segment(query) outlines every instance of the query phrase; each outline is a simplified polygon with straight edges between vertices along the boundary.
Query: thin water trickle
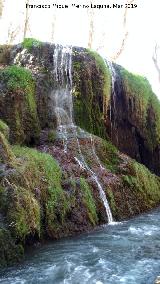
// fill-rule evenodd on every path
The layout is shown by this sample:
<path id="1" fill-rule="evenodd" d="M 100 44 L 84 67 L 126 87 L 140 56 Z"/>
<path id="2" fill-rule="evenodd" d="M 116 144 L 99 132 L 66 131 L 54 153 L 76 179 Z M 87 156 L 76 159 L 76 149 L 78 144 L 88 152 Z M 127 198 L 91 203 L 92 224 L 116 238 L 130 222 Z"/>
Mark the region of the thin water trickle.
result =
<path id="1" fill-rule="evenodd" d="M 107 60 L 105 60 L 105 63 L 108 67 L 110 71 L 111 75 L 111 84 L 112 90 L 111 92 L 112 96 L 111 94 L 110 111 L 110 115 L 111 131 L 111 140 L 113 137 L 113 129 L 115 133 L 116 140 L 117 146 L 118 144 L 118 135 L 116 135 L 116 96 L 115 85 L 117 76 L 116 71 L 112 62 Z"/>
<path id="2" fill-rule="evenodd" d="M 72 138 L 76 139 L 77 150 L 77 154 L 75 158 L 80 167 L 86 169 L 90 173 L 92 178 L 96 182 L 100 197 L 104 205 L 108 219 L 108 223 L 112 223 L 113 219 L 111 211 L 105 193 L 99 180 L 95 172 L 91 169 L 87 163 L 83 154 L 82 155 L 81 147 L 79 141 L 77 132 L 77 128 L 74 124 L 73 117 L 73 112 L 72 89 L 72 47 L 69 46 L 65 47 L 58 45 L 55 48 L 53 57 L 54 65 L 54 70 L 53 70 L 56 88 L 56 93 L 55 90 L 52 96 L 53 98 L 53 104 L 54 112 L 57 118 L 57 130 L 59 134 L 63 140 L 64 148 L 64 152 L 67 152 L 67 148 L 69 143 L 69 139 L 71 139 L 70 134 L 70 130 L 72 133 Z M 92 136 L 90 136 L 92 150 L 94 158 L 98 161 L 101 169 L 103 168 L 98 157 L 95 152 L 95 149 L 93 141 Z"/>

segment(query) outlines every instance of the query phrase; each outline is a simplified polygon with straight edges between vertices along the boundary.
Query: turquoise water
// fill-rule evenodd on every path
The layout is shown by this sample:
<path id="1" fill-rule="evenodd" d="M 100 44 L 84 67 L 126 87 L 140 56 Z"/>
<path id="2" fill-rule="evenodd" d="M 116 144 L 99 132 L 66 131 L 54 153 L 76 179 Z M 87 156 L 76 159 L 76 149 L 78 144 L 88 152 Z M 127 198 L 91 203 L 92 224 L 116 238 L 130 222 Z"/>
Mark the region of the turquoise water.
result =
<path id="1" fill-rule="evenodd" d="M 62 284 L 67 284 L 71 283 L 76 284 L 88 284 L 92 283 L 99 284 L 117 284 L 121 283 L 130 284 L 153 284 L 155 279 L 160 273 L 160 208 L 154 211 L 140 216 L 134 219 L 120 223 L 101 227 L 92 233 L 82 235 L 77 237 L 65 239 L 51 243 L 35 249 L 27 255 L 25 262 L 19 266 L 10 268 L 2 271 L 0 277 L 0 283 L 9 284 L 31 283 Z"/>

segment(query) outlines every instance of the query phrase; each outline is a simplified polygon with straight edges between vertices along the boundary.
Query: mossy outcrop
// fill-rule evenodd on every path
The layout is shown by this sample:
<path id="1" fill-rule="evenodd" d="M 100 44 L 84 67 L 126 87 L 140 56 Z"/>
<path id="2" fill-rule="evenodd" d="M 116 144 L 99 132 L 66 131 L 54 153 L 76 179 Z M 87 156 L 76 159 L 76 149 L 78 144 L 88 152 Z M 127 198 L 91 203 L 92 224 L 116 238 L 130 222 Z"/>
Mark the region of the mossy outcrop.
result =
<path id="1" fill-rule="evenodd" d="M 0 268 L 5 267 L 9 265 L 12 265 L 22 260 L 24 253 L 23 247 L 20 245 L 16 245 L 8 230 L 4 229 L 0 229 L 0 253 L 1 257 L 0 262 Z"/>
<path id="2" fill-rule="evenodd" d="M 111 75 L 107 65 L 101 56 L 95 52 L 87 49 L 74 49 L 73 52 L 73 84 L 74 82 L 73 98 L 75 121 L 77 125 L 91 133 L 105 138 L 106 136 L 105 121 L 109 104 L 110 99 L 111 87 Z"/>
<path id="3" fill-rule="evenodd" d="M 35 99 L 35 84 L 31 74 L 28 70 L 22 67 L 16 66 L 10 66 L 4 68 L 0 70 L 0 78 L 1 82 L 0 95 L 0 117 L 7 122 L 10 128 L 10 138 L 13 143 L 20 143 L 18 144 L 27 143 L 31 143 L 35 142 L 38 138 L 40 129 L 39 128 L 39 123 L 37 113 L 37 109 Z"/>
<path id="4" fill-rule="evenodd" d="M 134 158 L 139 162 L 144 164 L 153 172 L 160 175 L 160 103 L 153 91 L 147 79 L 141 76 L 132 74 L 120 66 L 114 65 L 116 75 L 114 89 L 115 90 L 114 101 L 112 98 L 111 106 L 112 116 L 110 129 L 112 128 L 108 133 L 111 138 L 113 143 L 123 152 Z"/>
<path id="5" fill-rule="evenodd" d="M 5 156 L 1 155 L 0 188 L 0 207 L 1 229 L 4 234 L 8 234 L 7 251 L 11 250 L 9 256 L 4 250 L 1 265 L 14 263 L 22 258 L 26 244 L 31 244 L 39 240 L 60 238 L 91 229 L 97 225 L 107 222 L 107 217 L 97 184 L 88 170 L 81 167 L 75 158 L 76 151 L 76 139 L 72 138 L 66 155 L 63 150 L 63 144 L 61 140 L 55 140 L 54 145 L 51 143 L 39 146 L 39 150 L 18 146 L 10 146 L 1 132 L 1 144 L 6 152 Z M 123 220 L 150 209 L 156 206 L 160 203 L 160 178 L 150 173 L 148 169 L 121 153 L 109 142 L 95 136 L 91 138 L 89 134 L 84 137 L 79 137 L 79 143 L 82 152 L 91 170 L 97 173 L 98 178 L 104 189 L 113 214 L 114 220 Z M 101 161 L 102 168 L 99 166 Z M 92 147 L 94 142 L 95 148 Z"/>
<path id="6" fill-rule="evenodd" d="M 1 120 L 0 121 L 0 133 L 1 131 L 8 140 L 9 138 L 9 129 L 8 125 Z"/>
<path id="7" fill-rule="evenodd" d="M 160 175 L 160 103 L 153 91 L 147 79 L 141 76 L 132 74 L 120 66 L 113 64 L 114 74 L 112 74 L 108 64 L 97 54 L 84 49 L 80 50 L 74 52 L 73 58 L 74 106 L 76 123 L 81 127 L 92 133 L 105 138 L 110 137 L 112 141 L 120 150 L 148 167 L 153 172 Z M 111 81 L 111 76 L 114 76 L 114 80 Z M 111 90 L 111 84 L 114 84 Z"/>
<path id="8" fill-rule="evenodd" d="M 14 159 L 15 158 L 13 152 L 12 153 L 10 146 L 9 148 L 8 142 L 3 133 L 0 130 L 0 162 L 3 163 L 7 163 L 7 164 L 11 163 Z"/>
<path id="9" fill-rule="evenodd" d="M 111 75 L 106 63 L 98 54 L 84 48 L 73 48 L 73 78 L 74 88 L 73 93 L 74 115 L 75 122 L 89 132 L 83 131 L 79 127 L 73 126 L 68 130 L 67 152 L 64 151 L 65 140 L 56 131 L 53 110 L 55 81 L 53 72 L 54 68 L 53 56 L 54 50 L 54 45 L 39 42 L 33 39 L 26 39 L 22 44 L 12 47 L 8 50 L 6 64 L 10 63 L 10 66 L 1 65 L 0 74 L 1 81 L 0 86 L 0 232 L 2 261 L 0 261 L 0 265 L 9 265 L 21 258 L 26 245 L 46 239 L 55 239 L 93 229 L 97 225 L 107 223 L 108 219 L 104 205 L 100 195 L 99 188 L 93 174 L 95 173 L 104 190 L 112 212 L 114 220 L 124 220 L 155 207 L 160 204 L 160 178 L 152 173 L 144 166 L 138 163 L 119 151 L 109 140 L 109 136 L 116 145 L 126 153 L 147 165 L 152 170 L 159 173 L 159 138 L 160 134 L 159 115 L 159 103 L 152 91 L 146 79 L 132 75 L 120 67 L 116 65 L 115 96 L 111 93 Z M 84 156 L 87 167 L 81 165 L 80 160 Z M 36 147 L 36 149 L 23 146 L 21 144 L 25 144 Z M 11 146 L 8 140 L 14 144 L 19 144 Z M 148 156 L 145 161 L 145 152 Z"/>

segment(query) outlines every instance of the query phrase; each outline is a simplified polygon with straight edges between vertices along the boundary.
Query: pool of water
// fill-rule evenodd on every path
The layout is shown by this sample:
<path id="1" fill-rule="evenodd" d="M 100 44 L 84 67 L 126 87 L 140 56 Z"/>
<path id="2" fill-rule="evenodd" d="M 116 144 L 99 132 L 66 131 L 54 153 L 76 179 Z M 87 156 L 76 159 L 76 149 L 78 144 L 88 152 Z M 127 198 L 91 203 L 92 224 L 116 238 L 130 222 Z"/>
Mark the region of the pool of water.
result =
<path id="1" fill-rule="evenodd" d="M 134 219 L 120 223 L 101 227 L 92 233 L 82 235 L 77 237 L 65 239 L 51 243 L 35 249 L 26 256 L 26 260 L 22 264 L 15 267 L 9 268 L 1 271 L 0 278 L 0 283 L 7 284 L 16 284 L 25 283 L 34 284 L 38 283 L 55 284 L 67 284 L 71 283 L 76 284 L 104 284 L 117 284 L 121 283 L 130 284 L 153 284 L 155 279 L 160 273 L 160 207 L 154 211 L 140 216 Z"/>

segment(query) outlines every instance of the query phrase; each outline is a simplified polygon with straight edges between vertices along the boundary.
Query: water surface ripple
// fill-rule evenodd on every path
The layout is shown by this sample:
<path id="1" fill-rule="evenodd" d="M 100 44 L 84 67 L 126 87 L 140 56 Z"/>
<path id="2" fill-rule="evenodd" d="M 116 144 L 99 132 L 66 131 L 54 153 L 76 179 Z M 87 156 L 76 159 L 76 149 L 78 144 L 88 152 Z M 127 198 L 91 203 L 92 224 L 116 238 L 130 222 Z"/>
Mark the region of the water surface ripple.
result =
<path id="1" fill-rule="evenodd" d="M 67 284 L 71 283 L 76 284 L 117 284 L 121 283 L 128 284 L 153 284 L 157 275 L 160 275 L 160 207 L 154 211 L 140 216 L 134 219 L 113 225 L 104 226 L 91 233 L 72 238 L 68 238 L 45 245 L 34 250 L 28 254 L 24 263 L 18 266 L 7 269 L 1 271 L 0 279 L 0 283 L 7 284 L 22 284 L 26 283 L 31 284 L 41 283 L 48 284 Z"/>

